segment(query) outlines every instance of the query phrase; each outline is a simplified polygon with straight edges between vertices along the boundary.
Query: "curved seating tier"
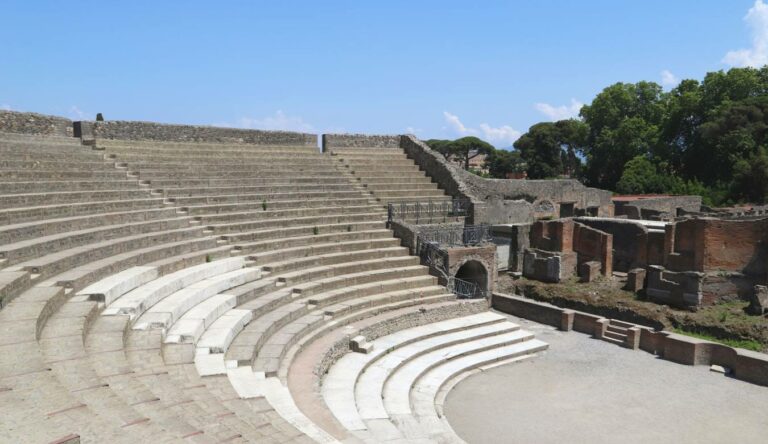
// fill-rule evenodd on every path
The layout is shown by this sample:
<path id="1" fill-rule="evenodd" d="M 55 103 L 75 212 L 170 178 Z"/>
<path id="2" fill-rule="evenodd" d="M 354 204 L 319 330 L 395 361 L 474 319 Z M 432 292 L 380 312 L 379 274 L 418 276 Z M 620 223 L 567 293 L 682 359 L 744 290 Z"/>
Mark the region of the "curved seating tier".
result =
<path id="1" fill-rule="evenodd" d="M 80 438 L 84 442 L 333 442 L 354 436 L 331 436 L 296 404 L 286 375 L 306 348 L 354 330 L 353 324 L 400 313 L 423 313 L 429 309 L 458 303 L 385 227 L 384 199 L 406 196 L 437 197 L 438 191 L 404 156 L 373 152 L 405 177 L 380 196 L 372 196 L 360 178 L 379 184 L 377 168 L 364 163 L 353 169 L 307 146 L 264 146 L 234 143 L 163 142 L 98 139 L 95 146 L 83 146 L 73 139 L 0 134 L 0 308 L 0 436 L 12 437 L 15 442 L 64 442 Z M 491 316 L 457 323 L 472 327 L 473 339 L 447 323 L 420 327 L 412 342 L 423 345 L 395 375 L 413 367 L 411 379 L 427 393 L 440 388 L 445 366 L 432 367 L 429 359 L 441 344 L 453 353 L 448 361 L 467 369 L 478 363 L 464 360 L 473 355 L 485 362 L 512 354 L 514 342 L 534 344 L 527 335 Z M 325 382 L 331 388 L 340 363 L 376 355 L 385 344 L 374 340 L 374 353 L 345 355 Z M 455 330 L 430 346 L 420 341 L 442 329 Z M 412 413 L 426 424 L 429 415 L 419 413 L 432 399 L 412 405 Z M 360 382 L 373 378 L 384 394 L 389 380 L 363 373 Z M 325 397 L 331 409 L 336 408 L 332 397 Z"/>

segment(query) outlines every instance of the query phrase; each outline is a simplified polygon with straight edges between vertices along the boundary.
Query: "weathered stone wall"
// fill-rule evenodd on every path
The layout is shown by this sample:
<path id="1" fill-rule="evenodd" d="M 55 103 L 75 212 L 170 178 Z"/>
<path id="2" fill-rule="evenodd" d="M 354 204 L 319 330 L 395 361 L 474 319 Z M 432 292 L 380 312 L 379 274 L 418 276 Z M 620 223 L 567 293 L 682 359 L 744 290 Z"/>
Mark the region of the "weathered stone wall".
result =
<path id="1" fill-rule="evenodd" d="M 611 275 L 613 267 L 612 235 L 579 223 L 570 218 L 550 221 L 538 221 L 531 227 L 530 243 L 532 248 L 550 252 L 567 253 L 576 252 L 576 267 L 578 270 L 583 263 L 595 261 L 600 263 L 600 272 L 604 275 Z"/>
<path id="2" fill-rule="evenodd" d="M 634 268 L 645 268 L 649 263 L 662 264 L 660 254 L 663 249 L 663 236 L 661 232 L 653 238 L 653 242 L 649 241 L 650 236 L 647 228 L 631 220 L 617 219 L 576 218 L 577 222 L 612 235 L 612 255 L 613 269 L 619 271 L 626 272 Z M 648 254 L 649 244 L 654 251 L 660 251 L 654 254 L 655 262 L 649 262 Z"/>
<path id="3" fill-rule="evenodd" d="M 670 196 L 668 197 L 661 197 L 635 200 L 621 205 L 616 205 L 616 215 L 626 215 L 630 218 L 643 218 L 644 210 L 648 210 L 659 213 L 667 213 L 673 217 L 677 216 L 678 208 L 689 213 L 697 212 L 701 211 L 702 204 L 702 200 L 701 196 Z"/>
<path id="4" fill-rule="evenodd" d="M 531 228 L 531 224 L 504 224 L 491 227 L 494 241 L 497 247 L 497 267 L 499 271 L 507 271 L 519 273 L 523 272 L 524 253 L 526 249 L 530 247 L 530 241 L 529 237 Z"/>
<path id="5" fill-rule="evenodd" d="M 653 265 L 648 267 L 646 295 L 651 299 L 661 303 L 668 304 L 675 307 L 686 308 L 697 307 L 703 303 L 703 293 L 704 273 L 692 271 L 678 272 L 670 271 L 661 266 Z"/>
<path id="6" fill-rule="evenodd" d="M 411 158 L 444 189 L 451 195 L 470 199 L 473 203 L 473 223 L 504 224 L 532 223 L 536 215 L 540 217 L 557 217 L 560 212 L 560 204 L 573 205 L 576 211 L 586 212 L 591 211 L 600 215 L 609 216 L 613 214 L 613 206 L 610 192 L 587 187 L 575 180 L 486 179 L 470 173 L 446 161 L 441 155 L 413 136 L 407 135 L 401 137 L 400 145 Z"/>
<path id="7" fill-rule="evenodd" d="M 648 327 L 636 325 L 639 335 L 639 349 L 652 353 L 672 362 L 688 365 L 720 365 L 730 369 L 735 378 L 768 387 L 768 355 L 669 332 L 665 331 L 655 331 Z M 571 326 L 574 330 L 592 335 L 599 322 L 606 322 L 606 319 L 595 315 L 561 308 L 515 296 L 494 293 L 491 301 L 492 307 L 500 311 L 553 326 L 568 331 Z M 564 318 L 573 316 L 572 324 L 564 323 Z"/>
<path id="8" fill-rule="evenodd" d="M 668 268 L 678 271 L 694 270 L 703 272 L 720 270 L 738 272 L 760 277 L 765 275 L 768 262 L 768 219 L 746 220 L 727 220 L 707 218 L 697 218 L 678 222 L 668 229 L 668 255 L 665 263 Z"/>
<path id="9" fill-rule="evenodd" d="M 485 268 L 486 276 L 486 288 L 483 290 L 493 291 L 497 277 L 496 252 L 496 245 L 483 245 L 483 246 L 447 248 L 448 256 L 448 268 L 450 276 L 456 276 L 459 269 L 470 261 L 474 261 L 480 263 Z"/>
<path id="10" fill-rule="evenodd" d="M 182 125 L 135 121 L 104 121 L 88 122 L 84 121 L 78 123 L 79 131 L 78 137 L 91 138 L 182 142 L 244 143 L 270 145 L 307 146 L 317 146 L 317 135 L 297 132 L 255 130 L 206 126 Z"/>
<path id="11" fill-rule="evenodd" d="M 21 112 L 0 110 L 0 132 L 16 133 L 33 135 L 56 136 L 68 136 L 73 136 L 72 121 L 62 117 L 26 112 Z"/>
<path id="12" fill-rule="evenodd" d="M 376 135 L 354 134 L 322 134 L 322 148 L 323 152 L 335 148 L 399 148 L 401 135 Z"/>

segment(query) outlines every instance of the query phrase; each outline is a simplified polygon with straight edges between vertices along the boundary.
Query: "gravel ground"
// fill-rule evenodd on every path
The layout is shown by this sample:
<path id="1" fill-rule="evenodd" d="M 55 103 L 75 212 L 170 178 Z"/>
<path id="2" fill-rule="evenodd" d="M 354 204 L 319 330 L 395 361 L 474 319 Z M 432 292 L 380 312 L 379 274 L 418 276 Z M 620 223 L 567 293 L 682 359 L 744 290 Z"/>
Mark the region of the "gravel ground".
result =
<path id="1" fill-rule="evenodd" d="M 448 395 L 445 407 L 446 416 L 456 432 L 469 443 L 655 443 L 741 443 L 768 443 L 768 389 L 711 372 L 708 366 L 686 366 L 659 359 L 645 352 L 633 351 L 574 332 L 567 333 L 522 319 L 510 318 L 514 322 L 535 333 L 537 338 L 550 344 L 549 350 L 531 359 L 494 368 L 471 376 L 459 383 Z"/>

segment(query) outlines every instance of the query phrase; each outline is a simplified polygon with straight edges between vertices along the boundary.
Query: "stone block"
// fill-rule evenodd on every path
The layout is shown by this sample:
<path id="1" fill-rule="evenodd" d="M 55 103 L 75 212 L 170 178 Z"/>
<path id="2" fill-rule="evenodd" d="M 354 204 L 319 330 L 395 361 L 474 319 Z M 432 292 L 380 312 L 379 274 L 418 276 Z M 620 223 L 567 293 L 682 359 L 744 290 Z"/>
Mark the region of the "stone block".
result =
<path id="1" fill-rule="evenodd" d="M 592 282 L 600 276 L 601 267 L 601 263 L 597 261 L 589 261 L 582 263 L 579 267 L 579 275 L 582 282 Z"/>
<path id="2" fill-rule="evenodd" d="M 575 316 L 575 311 L 566 309 L 563 310 L 561 315 L 560 330 L 564 331 L 568 331 L 572 330 Z"/>
<path id="3" fill-rule="evenodd" d="M 755 285 L 750 304 L 750 310 L 753 314 L 760 315 L 765 315 L 768 310 L 768 286 L 759 285 Z"/>
<path id="4" fill-rule="evenodd" d="M 626 290 L 634 292 L 637 292 L 645 287 L 646 270 L 642 268 L 635 268 L 630 270 L 627 274 L 627 281 L 625 287 Z"/>

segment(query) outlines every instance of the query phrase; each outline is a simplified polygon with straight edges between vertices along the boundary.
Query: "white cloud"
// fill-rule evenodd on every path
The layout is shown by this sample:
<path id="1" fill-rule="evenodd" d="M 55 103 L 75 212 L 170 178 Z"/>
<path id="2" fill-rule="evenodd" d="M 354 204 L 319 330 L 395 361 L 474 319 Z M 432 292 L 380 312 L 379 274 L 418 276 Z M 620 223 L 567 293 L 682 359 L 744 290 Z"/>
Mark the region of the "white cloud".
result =
<path id="1" fill-rule="evenodd" d="M 75 104 L 70 108 L 69 113 L 70 117 L 79 120 L 94 120 L 95 116 L 93 114 L 80 110 Z"/>
<path id="2" fill-rule="evenodd" d="M 736 67 L 758 67 L 768 64 L 768 6 L 761 0 L 756 0 L 752 8 L 750 8 L 744 19 L 751 31 L 752 37 L 752 47 L 748 49 L 740 49 L 728 52 L 722 60 L 723 63 Z"/>
<path id="3" fill-rule="evenodd" d="M 8 104 L 0 104 L 0 110 L 9 111 L 13 110 L 12 109 L 12 107 Z"/>
<path id="4" fill-rule="evenodd" d="M 481 123 L 478 129 L 465 126 L 457 116 L 444 110 L 443 115 L 449 129 L 458 136 L 477 136 L 482 138 L 495 146 L 509 146 L 520 137 L 521 132 L 516 130 L 509 126 L 505 125 L 498 127 L 493 127 L 486 123 Z"/>
<path id="5" fill-rule="evenodd" d="M 315 132 L 315 127 L 305 121 L 300 117 L 286 115 L 283 111 L 279 110 L 273 115 L 262 118 L 255 118 L 245 117 L 241 118 L 234 124 L 221 124 L 221 126 L 226 126 L 250 129 L 273 130 L 309 132 Z"/>
<path id="6" fill-rule="evenodd" d="M 405 129 L 406 134 L 411 134 L 416 135 L 422 132 L 423 130 L 420 128 L 416 128 L 409 126 Z"/>
<path id="7" fill-rule="evenodd" d="M 535 109 L 553 121 L 574 118 L 578 116 L 580 110 L 584 105 L 583 103 L 572 98 L 570 105 L 565 105 L 555 106 L 545 103 L 536 103 L 534 106 Z"/>
<path id="8" fill-rule="evenodd" d="M 678 85 L 680 81 L 678 77 L 668 70 L 661 70 L 660 76 L 661 74 L 661 82 L 663 86 L 669 87 L 673 87 Z"/>

